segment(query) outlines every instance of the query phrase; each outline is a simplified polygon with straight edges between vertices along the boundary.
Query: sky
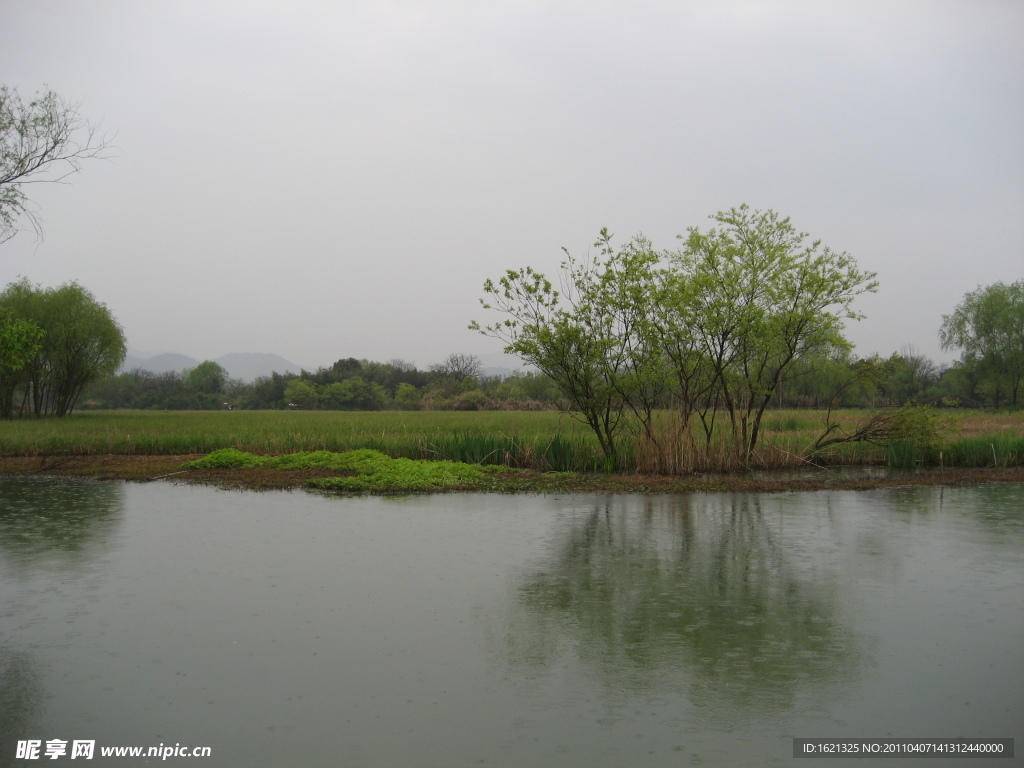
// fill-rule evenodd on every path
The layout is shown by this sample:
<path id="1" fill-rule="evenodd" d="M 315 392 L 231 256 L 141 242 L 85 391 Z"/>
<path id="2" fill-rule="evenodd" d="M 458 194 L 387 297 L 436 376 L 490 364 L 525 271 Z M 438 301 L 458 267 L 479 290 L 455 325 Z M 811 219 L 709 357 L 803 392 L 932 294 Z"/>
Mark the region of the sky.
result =
<path id="1" fill-rule="evenodd" d="M 467 329 L 499 318 L 480 307 L 484 281 L 525 265 L 554 275 L 565 249 L 584 256 L 604 226 L 622 243 L 642 232 L 660 249 L 674 249 L 689 226 L 708 227 L 711 214 L 745 203 L 790 217 L 796 227 L 879 275 L 880 290 L 854 304 L 867 318 L 846 328 L 859 356 L 912 351 L 942 362 L 956 357 L 939 346 L 938 328 L 968 290 L 1024 278 L 1024 7 L 1020 0 L 743 2 L 516 0 L 349 2 L 0 0 L 0 82 L 27 97 L 48 87 L 79 106 L 79 113 L 114 138 L 109 159 L 90 161 L 66 184 L 34 184 L 28 191 L 43 225 L 42 240 L 29 229 L 0 246 L 0 286 L 22 277 L 46 287 L 77 280 L 114 312 L 135 354 L 181 353 L 202 361 L 231 352 L 274 352 L 309 370 L 342 358 L 403 359 L 424 368 L 455 352 L 478 355 L 488 365 L 516 366 L 498 341 Z"/>

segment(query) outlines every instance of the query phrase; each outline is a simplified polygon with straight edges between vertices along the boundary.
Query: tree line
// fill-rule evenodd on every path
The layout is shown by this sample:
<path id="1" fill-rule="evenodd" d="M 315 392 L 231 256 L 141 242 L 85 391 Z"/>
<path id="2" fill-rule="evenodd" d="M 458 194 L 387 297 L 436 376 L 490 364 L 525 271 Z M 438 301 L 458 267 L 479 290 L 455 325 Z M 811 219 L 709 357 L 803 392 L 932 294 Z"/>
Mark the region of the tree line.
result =
<path id="1" fill-rule="evenodd" d="M 508 376 L 485 375 L 480 361 L 475 355 L 453 354 L 423 371 L 407 361 L 395 359 L 385 362 L 344 358 L 314 371 L 276 373 L 247 382 L 230 378 L 226 370 L 214 361 L 206 361 L 190 370 L 156 373 L 138 369 L 108 376 L 90 385 L 81 402 L 85 408 L 199 410 L 232 408 L 247 409 L 360 410 L 538 410 L 557 407 L 561 396 L 551 379 L 537 372 L 517 372 Z"/>
<path id="2" fill-rule="evenodd" d="M 158 373 L 140 369 L 117 373 L 88 384 L 78 406 L 87 409 L 213 410 L 226 408 L 272 410 L 297 406 L 307 410 L 532 410 L 568 408 L 569 404 L 553 379 L 539 371 L 521 371 L 504 375 L 474 375 L 456 380 L 439 376 L 435 365 L 422 370 L 400 359 L 383 362 L 347 358 L 315 371 L 276 373 L 248 382 L 234 379 L 217 363 L 207 360 L 193 369 Z M 942 407 L 993 407 L 998 387 L 959 364 L 940 365 L 909 348 L 888 357 L 835 354 L 803 357 L 776 391 L 771 409 L 890 408 L 911 402 Z M 1010 404 L 1004 397 L 998 404 Z"/>

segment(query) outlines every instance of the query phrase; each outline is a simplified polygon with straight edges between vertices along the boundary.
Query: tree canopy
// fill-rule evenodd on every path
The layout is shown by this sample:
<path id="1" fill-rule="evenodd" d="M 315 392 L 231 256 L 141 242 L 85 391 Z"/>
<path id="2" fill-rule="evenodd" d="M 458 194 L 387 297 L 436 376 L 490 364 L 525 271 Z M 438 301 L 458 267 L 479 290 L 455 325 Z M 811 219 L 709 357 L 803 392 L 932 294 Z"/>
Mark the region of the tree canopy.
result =
<path id="1" fill-rule="evenodd" d="M 1012 405 L 1017 405 L 1024 376 L 1024 279 L 1008 285 L 1000 282 L 967 293 L 952 314 L 943 316 L 940 338 L 944 349 L 962 349 L 962 363 L 968 376 L 974 379 L 975 386 L 983 391 L 997 407 L 1008 398 Z"/>
<path id="2" fill-rule="evenodd" d="M 25 184 L 37 182 L 59 182 L 78 171 L 83 160 L 102 156 L 109 146 L 109 140 L 99 133 L 97 127 L 80 116 L 78 104 L 67 101 L 52 91 L 36 95 L 26 104 L 16 89 L 0 85 L 0 244 L 18 233 L 18 221 L 24 216 L 38 235 L 42 233 L 40 221 L 24 190 Z"/>
<path id="3" fill-rule="evenodd" d="M 126 347 L 123 331 L 109 310 L 86 289 L 74 281 L 52 289 L 35 286 L 24 279 L 8 286 L 0 296 L 0 312 L 9 313 L 9 317 L 35 327 L 38 331 L 33 342 L 35 351 L 18 370 L 3 371 L 4 378 L 0 392 L 5 396 L 1 411 L 8 416 L 12 413 L 14 392 L 19 386 L 24 394 L 23 403 L 29 402 L 36 417 L 51 413 L 61 417 L 72 411 L 85 384 L 114 373 L 124 360 Z"/>

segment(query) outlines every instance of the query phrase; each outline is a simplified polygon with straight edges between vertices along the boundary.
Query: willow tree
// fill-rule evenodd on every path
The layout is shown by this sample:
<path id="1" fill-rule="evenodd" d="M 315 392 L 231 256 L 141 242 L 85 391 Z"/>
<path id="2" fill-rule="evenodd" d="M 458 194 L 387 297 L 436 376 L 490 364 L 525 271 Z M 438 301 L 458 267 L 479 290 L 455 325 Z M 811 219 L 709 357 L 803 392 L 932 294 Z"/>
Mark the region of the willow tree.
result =
<path id="1" fill-rule="evenodd" d="M 19 383 L 36 416 L 51 414 L 63 417 L 72 411 L 86 383 L 114 373 L 124 360 L 126 347 L 123 331 L 107 307 L 96 299 L 87 289 L 74 282 L 54 288 L 41 288 L 24 279 L 8 286 L 0 296 L 0 307 L 10 312 L 13 317 L 33 323 L 42 331 L 36 353 L 24 366 Z M 6 413 L 13 409 L 9 399 L 3 406 Z"/>
<path id="2" fill-rule="evenodd" d="M 1017 405 L 1024 376 L 1024 279 L 1008 285 L 1001 282 L 967 293 L 951 315 L 944 315 L 940 335 L 943 349 L 962 349 L 961 365 L 976 376 L 992 398 L 996 408 L 1007 395 L 1012 405 Z"/>

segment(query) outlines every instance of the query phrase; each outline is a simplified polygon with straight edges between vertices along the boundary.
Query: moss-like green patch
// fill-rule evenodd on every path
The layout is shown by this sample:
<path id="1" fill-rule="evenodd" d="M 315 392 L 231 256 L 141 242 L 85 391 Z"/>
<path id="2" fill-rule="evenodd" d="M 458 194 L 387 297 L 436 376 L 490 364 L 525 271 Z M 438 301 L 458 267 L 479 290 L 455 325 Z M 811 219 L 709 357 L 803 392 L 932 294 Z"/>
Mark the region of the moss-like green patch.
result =
<path id="1" fill-rule="evenodd" d="M 244 469 L 262 467 L 266 465 L 266 457 L 261 457 L 232 448 L 227 448 L 214 451 L 199 459 L 182 464 L 182 469 Z"/>
<path id="2" fill-rule="evenodd" d="M 340 453 L 326 451 L 302 452 L 275 457 L 263 457 L 233 449 L 223 449 L 182 465 L 186 469 L 232 469 L 265 468 L 288 470 L 322 469 L 340 472 L 342 476 L 310 479 L 306 485 L 323 490 L 351 492 L 400 492 L 485 489 L 491 486 L 490 478 L 504 471 L 501 467 L 484 467 L 460 462 L 416 460 L 401 458 L 395 459 L 375 450 L 363 449 Z"/>

